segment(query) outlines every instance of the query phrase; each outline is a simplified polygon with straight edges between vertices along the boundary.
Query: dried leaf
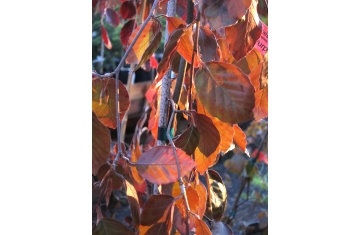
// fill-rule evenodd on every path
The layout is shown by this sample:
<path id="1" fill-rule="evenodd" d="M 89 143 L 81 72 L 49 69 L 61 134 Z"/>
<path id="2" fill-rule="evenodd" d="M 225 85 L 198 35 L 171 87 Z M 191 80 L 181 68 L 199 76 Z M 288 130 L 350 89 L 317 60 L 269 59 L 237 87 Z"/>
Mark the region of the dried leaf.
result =
<path id="1" fill-rule="evenodd" d="M 254 106 L 254 89 L 250 82 L 248 77 L 243 73 L 240 70 L 237 66 L 230 64 L 219 62 L 209 62 L 195 74 L 194 82 L 198 98 L 212 116 L 216 117 L 222 121 L 234 124 L 252 120 L 252 110 Z"/>
<path id="2" fill-rule="evenodd" d="M 100 121 L 106 126 L 113 129 L 117 128 L 116 121 L 116 90 L 115 79 L 108 78 L 102 79 L 97 78 L 92 80 L 92 109 L 95 113 Z M 129 95 L 123 83 L 119 81 L 119 95 L 120 117 L 121 122 L 123 118 L 130 105 Z"/>
<path id="3" fill-rule="evenodd" d="M 165 184 L 175 182 L 178 178 L 177 168 L 175 160 L 173 151 L 173 147 L 169 146 L 157 146 L 143 153 L 138 161 L 136 165 L 139 173 L 143 177 L 152 183 L 159 184 Z M 182 177 L 189 173 L 195 165 L 194 161 L 188 156 L 185 152 L 178 148 L 176 148 L 176 151 L 180 166 L 181 174 Z"/>

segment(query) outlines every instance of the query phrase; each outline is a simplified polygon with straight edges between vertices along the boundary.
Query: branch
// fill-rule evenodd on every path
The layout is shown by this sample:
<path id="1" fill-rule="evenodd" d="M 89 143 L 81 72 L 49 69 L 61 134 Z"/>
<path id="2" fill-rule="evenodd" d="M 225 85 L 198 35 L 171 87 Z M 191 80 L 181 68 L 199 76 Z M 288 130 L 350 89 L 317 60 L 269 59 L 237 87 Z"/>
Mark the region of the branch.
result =
<path id="1" fill-rule="evenodd" d="M 173 147 L 173 151 L 176 163 L 178 175 L 178 179 L 181 190 L 181 194 L 183 195 L 185 208 L 186 212 L 186 229 L 187 235 L 189 234 L 189 213 L 190 211 L 187 199 L 186 191 L 185 190 L 185 186 L 183 183 L 181 173 L 180 166 L 176 151 L 176 148 L 172 139 L 170 135 L 170 131 L 171 125 L 173 122 L 174 116 L 176 112 L 175 104 L 172 99 L 168 99 L 171 103 L 172 110 L 172 114 L 170 118 L 167 130 L 167 137 L 172 147 Z"/>
<path id="2" fill-rule="evenodd" d="M 119 73 L 120 70 L 124 62 L 132 48 L 133 47 L 140 36 L 142 32 L 146 26 L 151 17 L 152 17 L 154 9 L 156 8 L 158 1 L 159 0 L 154 0 L 152 7 L 149 13 L 149 14 L 139 30 L 136 35 L 132 42 L 129 46 L 125 53 L 121 59 L 118 65 L 114 71 L 110 73 L 107 73 L 103 75 L 100 75 L 95 73 L 96 75 L 97 76 L 101 78 L 110 78 L 114 76 L 114 74 Z M 92 73 L 93 75 L 93 72 Z"/>

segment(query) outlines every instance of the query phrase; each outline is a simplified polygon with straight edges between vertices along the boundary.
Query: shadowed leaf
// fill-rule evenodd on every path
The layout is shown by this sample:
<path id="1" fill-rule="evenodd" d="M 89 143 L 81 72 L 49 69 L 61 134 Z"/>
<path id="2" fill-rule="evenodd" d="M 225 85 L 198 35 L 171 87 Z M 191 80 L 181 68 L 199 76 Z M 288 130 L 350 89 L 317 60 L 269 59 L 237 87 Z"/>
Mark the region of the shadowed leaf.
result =
<path id="1" fill-rule="evenodd" d="M 261 77 L 263 63 L 261 63 L 253 70 L 249 76 L 250 79 L 255 89 L 255 106 L 253 110 L 255 120 L 257 121 L 268 116 L 268 86 L 262 89 L 260 87 L 260 75 Z"/>
<path id="2" fill-rule="evenodd" d="M 99 223 L 95 229 L 94 229 L 92 234 L 95 235 L 133 235 L 133 233 L 124 225 L 120 222 L 109 218 L 103 218 Z"/>
<path id="3" fill-rule="evenodd" d="M 199 50 L 200 57 L 203 62 L 206 62 L 218 60 L 218 52 L 217 54 L 218 45 L 216 39 L 214 35 L 210 29 L 204 26 L 201 26 L 199 30 L 199 38 L 198 42 Z"/>
<path id="4" fill-rule="evenodd" d="M 125 48 L 127 46 L 129 39 L 132 33 L 135 22 L 135 21 L 136 20 L 132 19 L 128 21 L 127 21 L 122 28 L 120 32 L 120 38 L 121 42 Z"/>
<path id="5" fill-rule="evenodd" d="M 174 206 L 174 199 L 172 196 L 168 195 L 152 195 L 146 202 L 143 208 L 143 210 L 141 216 L 141 225 L 146 226 L 148 226 L 156 223 L 167 218 L 167 215 L 172 206 Z"/>
<path id="6" fill-rule="evenodd" d="M 100 121 L 106 126 L 115 130 L 116 126 L 116 100 L 115 79 L 108 78 L 102 79 L 97 78 L 92 80 L 92 109 L 95 113 Z M 123 83 L 119 81 L 119 94 L 120 116 L 121 122 L 123 118 L 130 105 L 129 96 L 127 91 Z"/>
<path id="7" fill-rule="evenodd" d="M 185 154 L 191 155 L 195 150 L 199 143 L 200 135 L 198 131 L 195 127 L 191 125 L 179 136 L 174 140 L 175 146 L 185 151 L 187 153 Z"/>
<path id="8" fill-rule="evenodd" d="M 107 8 L 105 13 L 106 15 L 106 21 L 110 24 L 115 28 L 119 25 L 120 21 L 118 14 L 113 9 L 109 8 Z"/>
<path id="9" fill-rule="evenodd" d="M 252 110 L 254 106 L 254 89 L 248 78 L 237 66 L 230 64 L 219 62 L 209 62 L 196 73 L 194 80 L 198 98 L 212 116 L 216 117 L 222 121 L 232 124 L 248 121 L 252 119 Z"/>
<path id="10" fill-rule="evenodd" d="M 94 113 L 92 113 L 92 167 L 93 167 L 92 171 L 93 175 L 97 175 L 99 169 L 105 164 L 109 157 L 110 153 L 110 134 L 109 129 L 102 124 L 98 119 Z"/>
<path id="11" fill-rule="evenodd" d="M 120 15 L 121 15 L 123 19 L 129 19 L 135 16 L 136 12 L 136 8 L 133 2 L 134 1 L 125 1 L 121 4 L 120 11 Z"/>
<path id="12" fill-rule="evenodd" d="M 152 183 L 159 184 L 165 184 L 175 182 L 178 178 L 177 168 L 173 152 L 173 148 L 170 146 L 157 146 L 143 153 L 142 154 L 136 165 L 138 171 L 140 175 Z M 194 161 L 183 151 L 177 147 L 176 151 L 180 166 L 181 174 L 182 177 L 189 173 L 195 165 Z"/>
<path id="13" fill-rule="evenodd" d="M 139 227 L 140 223 L 140 209 L 138 196 L 136 191 L 134 187 L 129 181 L 125 180 L 126 193 L 129 203 L 131 211 L 132 216 L 133 224 L 136 229 Z"/>

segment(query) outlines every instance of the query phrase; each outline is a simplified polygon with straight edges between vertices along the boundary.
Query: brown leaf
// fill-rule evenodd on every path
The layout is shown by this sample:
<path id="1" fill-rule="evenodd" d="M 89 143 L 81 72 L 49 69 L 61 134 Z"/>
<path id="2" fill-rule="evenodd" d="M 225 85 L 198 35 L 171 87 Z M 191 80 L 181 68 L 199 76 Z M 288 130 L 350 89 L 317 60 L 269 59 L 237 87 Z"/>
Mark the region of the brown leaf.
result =
<path id="1" fill-rule="evenodd" d="M 208 62 L 205 66 L 196 73 L 194 82 L 198 98 L 212 116 L 216 117 L 222 121 L 232 124 L 248 121 L 252 119 L 252 110 L 254 106 L 254 89 L 248 78 L 237 66 L 230 64 L 219 62 Z"/>
<path id="2" fill-rule="evenodd" d="M 228 42 L 230 50 L 232 54 L 237 61 L 246 55 L 254 46 L 256 42 L 260 37 L 262 32 L 262 28 L 256 8 L 257 4 L 257 0 L 253 0 L 252 4 L 249 9 L 246 15 L 245 20 L 240 21 L 233 25 L 226 27 L 225 30 L 226 38 Z"/>
<path id="3" fill-rule="evenodd" d="M 221 177 L 217 172 L 213 170 L 208 170 L 209 176 L 210 190 L 211 196 L 211 200 L 212 212 L 208 209 L 206 213 L 208 217 L 212 218 L 217 221 L 219 221 L 222 217 L 225 211 L 227 203 L 227 193 L 226 188 Z"/>
<path id="4" fill-rule="evenodd" d="M 146 202 L 143 208 L 143 210 L 141 216 L 141 225 L 146 226 L 152 225 L 157 223 L 160 222 L 165 221 L 172 206 L 173 208 L 174 204 L 174 199 L 172 196 L 166 195 L 152 195 Z"/>
<path id="5" fill-rule="evenodd" d="M 161 39 L 161 25 L 158 19 L 152 18 L 147 24 L 143 30 L 141 34 L 132 48 L 126 59 L 126 64 L 138 64 L 138 67 L 136 69 L 148 60 L 158 47 Z M 129 39 L 129 45 L 131 44 L 134 38 L 139 30 L 141 25 L 134 30 Z"/>
<path id="6" fill-rule="evenodd" d="M 99 168 L 104 165 L 108 159 L 110 154 L 110 134 L 109 129 L 102 124 L 94 113 L 92 113 L 92 168 L 93 166 L 92 171 L 93 175 L 97 175 Z"/>
<path id="7" fill-rule="evenodd" d="M 210 23 L 214 30 L 231 24 L 234 24 L 237 20 L 242 18 L 245 14 L 251 3 L 251 0 L 216 0 L 218 1 L 212 0 L 200 0 L 200 10 L 204 23 Z"/>
<path id="8" fill-rule="evenodd" d="M 186 24 L 184 20 L 178 17 L 170 17 L 166 16 L 166 19 L 168 23 L 168 33 L 171 34 L 174 30 L 178 29 L 183 28 L 187 25 Z"/>
<path id="9" fill-rule="evenodd" d="M 112 189 L 115 190 L 116 190 L 120 189 L 123 184 L 123 182 L 122 178 L 113 173 L 113 172 L 110 165 L 106 164 L 105 164 L 100 167 L 98 172 L 96 176 L 101 181 L 107 173 L 108 175 L 109 173 L 109 177 L 111 177 L 112 181 Z M 121 171 L 118 169 L 121 169 L 119 165 L 118 165 L 116 170 L 119 171 Z"/>
<path id="10" fill-rule="evenodd" d="M 117 128 L 116 121 L 116 90 L 115 79 L 109 78 L 101 79 L 97 78 L 92 80 L 92 109 L 95 113 L 100 121 L 106 126 L 113 129 Z M 123 83 L 119 81 L 119 94 L 120 116 L 120 122 L 123 118 L 130 105 L 129 95 Z"/>
<path id="11" fill-rule="evenodd" d="M 174 156 L 173 149 L 171 146 L 157 146 L 143 153 L 138 161 L 136 165 L 139 173 L 143 177 L 152 183 L 159 184 L 165 184 L 175 182 L 178 178 L 177 168 Z M 176 151 L 180 166 L 181 173 L 181 177 L 182 177 L 189 173 L 195 165 L 194 161 L 188 156 L 185 152 L 178 148 L 176 148 Z"/>
<path id="12" fill-rule="evenodd" d="M 133 233 L 124 225 L 120 222 L 113 219 L 107 218 L 103 218 L 95 228 L 92 233 L 92 235 L 133 235 Z"/>
<path id="13" fill-rule="evenodd" d="M 251 82 L 255 88 L 255 106 L 253 110 L 254 116 L 256 121 L 260 120 L 268 116 L 268 86 L 264 87 L 266 88 L 261 89 L 260 84 L 260 78 L 262 71 L 262 63 L 261 63 L 253 70 L 249 76 Z"/>
<path id="14" fill-rule="evenodd" d="M 229 46 L 225 38 L 221 38 L 217 39 L 217 44 L 219 45 L 220 59 L 221 62 L 229 63 L 233 63 L 235 59 L 234 58 L 232 54 L 229 49 Z"/>
<path id="15" fill-rule="evenodd" d="M 234 126 L 233 124 L 234 132 L 234 138 L 233 136 L 234 141 L 239 147 L 243 152 L 246 152 L 246 144 L 247 146 L 246 136 L 245 134 L 240 127 L 236 124 Z"/>
<path id="16" fill-rule="evenodd" d="M 192 125 L 191 125 L 179 136 L 174 140 L 175 146 L 185 151 L 187 153 L 186 154 L 190 155 L 194 152 L 196 148 L 199 144 L 200 135 L 197 129 Z"/>
<path id="17" fill-rule="evenodd" d="M 207 27 L 203 26 L 201 26 L 199 30 L 199 38 L 198 42 L 200 58 L 204 62 L 214 61 L 219 59 L 218 56 L 218 51 L 217 53 L 218 45 L 215 36 L 211 30 Z"/>
<path id="18" fill-rule="evenodd" d="M 134 187 L 129 181 L 125 180 L 126 193 L 129 203 L 131 211 L 133 224 L 136 229 L 139 227 L 140 223 L 140 208 L 138 196 L 136 191 Z"/>

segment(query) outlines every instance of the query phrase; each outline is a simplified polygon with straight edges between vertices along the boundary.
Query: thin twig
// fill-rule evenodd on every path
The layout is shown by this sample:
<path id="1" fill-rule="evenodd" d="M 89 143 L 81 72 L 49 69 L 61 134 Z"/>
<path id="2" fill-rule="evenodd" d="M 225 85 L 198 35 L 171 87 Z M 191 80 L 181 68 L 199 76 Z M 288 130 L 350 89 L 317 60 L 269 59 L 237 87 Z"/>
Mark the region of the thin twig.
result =
<path id="1" fill-rule="evenodd" d="M 167 137 L 173 149 L 173 151 L 176 163 L 178 175 L 178 179 L 181 190 L 181 194 L 183 194 L 184 202 L 186 213 L 186 229 L 187 235 L 189 234 L 189 213 L 190 211 L 188 203 L 187 198 L 185 187 L 183 183 L 181 173 L 180 166 L 176 151 L 176 148 L 174 144 L 170 135 L 171 123 L 172 125 L 175 113 L 176 110 L 175 105 L 172 99 L 169 99 L 170 103 L 171 101 L 172 112 L 167 129 Z"/>

